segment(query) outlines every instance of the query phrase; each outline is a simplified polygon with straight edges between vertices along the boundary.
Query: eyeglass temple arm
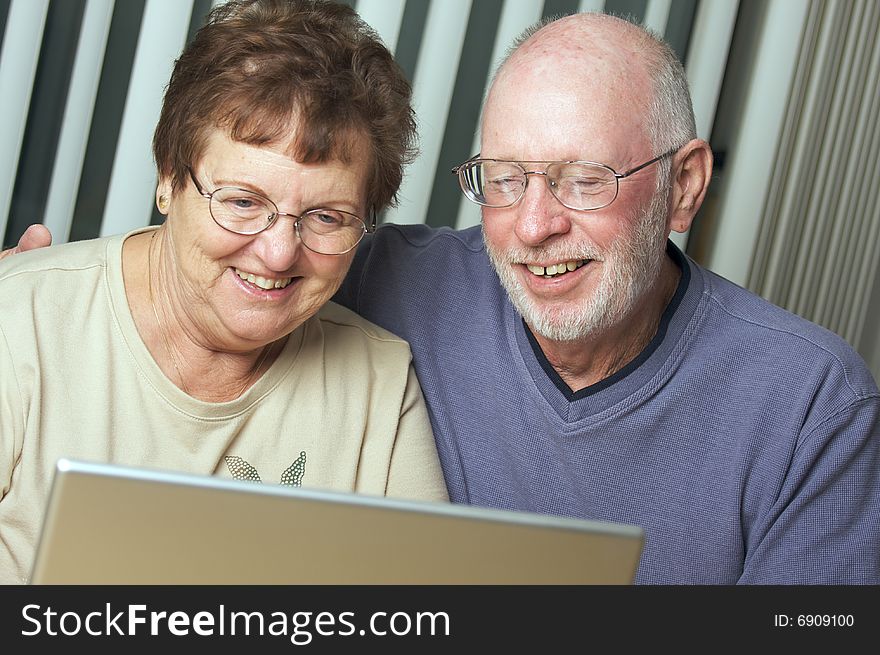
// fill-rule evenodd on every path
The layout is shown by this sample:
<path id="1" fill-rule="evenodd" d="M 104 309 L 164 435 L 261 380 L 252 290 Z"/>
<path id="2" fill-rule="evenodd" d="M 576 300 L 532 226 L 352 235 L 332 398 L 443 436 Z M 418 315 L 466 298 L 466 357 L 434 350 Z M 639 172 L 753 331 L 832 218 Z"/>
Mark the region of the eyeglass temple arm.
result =
<path id="1" fill-rule="evenodd" d="M 480 158 L 481 153 L 477 153 L 469 158 L 467 160 L 451 169 L 451 172 L 456 175 L 460 173 L 461 169 L 469 163 L 476 160 Z"/>
<path id="2" fill-rule="evenodd" d="M 197 180 L 192 169 L 189 167 L 186 168 L 194 185 L 198 193 L 205 198 L 210 199 L 212 194 L 209 193 L 204 190 L 203 189 Z"/>
<path id="3" fill-rule="evenodd" d="M 619 180 L 627 177 L 645 168 L 650 165 L 659 161 L 677 152 L 681 147 L 676 147 L 660 155 L 621 174 L 615 174 L 615 177 Z"/>

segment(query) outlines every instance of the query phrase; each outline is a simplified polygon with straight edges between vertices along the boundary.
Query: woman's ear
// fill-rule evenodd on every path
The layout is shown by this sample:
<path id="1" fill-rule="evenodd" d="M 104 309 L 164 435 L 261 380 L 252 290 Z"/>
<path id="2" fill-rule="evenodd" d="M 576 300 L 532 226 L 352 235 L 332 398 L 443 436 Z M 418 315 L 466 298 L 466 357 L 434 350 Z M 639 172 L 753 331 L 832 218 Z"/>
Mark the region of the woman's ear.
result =
<path id="1" fill-rule="evenodd" d="M 672 169 L 672 203 L 668 226 L 671 230 L 682 233 L 688 230 L 697 211 L 704 200 L 711 177 L 713 165 L 713 156 L 709 143 L 700 139 L 693 139 L 684 146 L 674 155 Z"/>
<path id="2" fill-rule="evenodd" d="M 166 179 L 162 179 L 157 186 L 156 195 L 156 204 L 159 212 L 166 216 L 170 207 L 171 197 L 171 186 L 170 181 Z"/>

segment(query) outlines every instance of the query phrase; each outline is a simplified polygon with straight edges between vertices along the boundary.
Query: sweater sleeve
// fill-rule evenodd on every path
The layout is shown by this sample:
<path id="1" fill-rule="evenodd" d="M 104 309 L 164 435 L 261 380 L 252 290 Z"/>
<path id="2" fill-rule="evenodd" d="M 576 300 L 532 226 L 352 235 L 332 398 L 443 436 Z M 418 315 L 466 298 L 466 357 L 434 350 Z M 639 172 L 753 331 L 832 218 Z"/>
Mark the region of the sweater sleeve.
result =
<path id="1" fill-rule="evenodd" d="M 392 453 L 387 483 L 386 496 L 393 497 L 439 501 L 446 501 L 448 496 L 424 399 L 414 369 L 410 366 L 400 414 L 397 433 Z"/>
<path id="2" fill-rule="evenodd" d="M 746 556 L 740 583 L 787 584 L 808 581 L 814 584 L 880 584 L 880 426 L 880 400 L 875 395 L 857 399 L 814 426 L 802 435 L 778 497 L 772 505 L 772 511 L 746 538 Z"/>

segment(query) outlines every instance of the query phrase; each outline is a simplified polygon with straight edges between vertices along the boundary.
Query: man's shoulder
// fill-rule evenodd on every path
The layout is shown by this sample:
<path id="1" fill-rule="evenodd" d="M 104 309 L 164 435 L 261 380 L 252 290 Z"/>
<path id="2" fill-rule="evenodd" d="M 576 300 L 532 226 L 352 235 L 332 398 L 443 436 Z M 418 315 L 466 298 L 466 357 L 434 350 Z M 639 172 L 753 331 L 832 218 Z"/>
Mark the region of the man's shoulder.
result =
<path id="1" fill-rule="evenodd" d="M 757 353 L 765 352 L 760 344 L 773 348 L 772 361 L 778 367 L 810 365 L 817 369 L 837 369 L 846 376 L 851 386 L 862 389 L 866 393 L 876 393 L 876 386 L 871 374 L 862 358 L 846 340 L 831 330 L 792 312 L 706 269 L 702 269 L 708 283 L 705 287 L 712 312 L 716 314 L 716 323 L 723 334 L 719 339 L 737 342 Z"/>
<path id="2" fill-rule="evenodd" d="M 401 251 L 423 252 L 427 250 L 436 250 L 442 253 L 451 250 L 459 250 L 477 253 L 482 252 L 484 248 L 481 232 L 479 226 L 461 230 L 457 230 L 450 227 L 441 227 L 437 228 L 422 224 L 403 225 L 397 224 L 384 224 L 371 236 L 371 246 L 375 248 L 391 249 Z"/>
<path id="3" fill-rule="evenodd" d="M 702 268 L 709 283 L 705 287 L 712 305 L 725 316 L 741 324 L 741 329 L 747 332 L 752 329 L 762 331 L 767 330 L 790 334 L 794 337 L 798 337 L 835 347 L 845 343 L 840 337 L 829 330 L 772 302 L 762 296 L 708 270 Z"/>

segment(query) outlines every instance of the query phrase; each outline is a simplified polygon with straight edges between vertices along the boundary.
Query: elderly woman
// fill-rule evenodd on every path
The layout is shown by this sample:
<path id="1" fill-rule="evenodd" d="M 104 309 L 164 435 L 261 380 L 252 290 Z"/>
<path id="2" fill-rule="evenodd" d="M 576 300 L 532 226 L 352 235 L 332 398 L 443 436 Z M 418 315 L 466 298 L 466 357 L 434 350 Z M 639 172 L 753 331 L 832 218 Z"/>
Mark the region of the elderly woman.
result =
<path id="1" fill-rule="evenodd" d="M 350 266 L 355 246 L 374 226 L 376 213 L 394 199 L 414 135 L 409 86 L 385 47 L 349 7 L 304 0 L 249 0 L 218 7 L 175 65 L 152 146 L 158 170 L 157 206 L 168 217 L 161 227 L 24 254 L 0 263 L 0 529 L 0 582 L 23 582 L 27 577 L 55 462 L 61 456 L 275 483 L 442 501 L 446 494 L 427 415 L 405 342 L 329 301 Z"/>

